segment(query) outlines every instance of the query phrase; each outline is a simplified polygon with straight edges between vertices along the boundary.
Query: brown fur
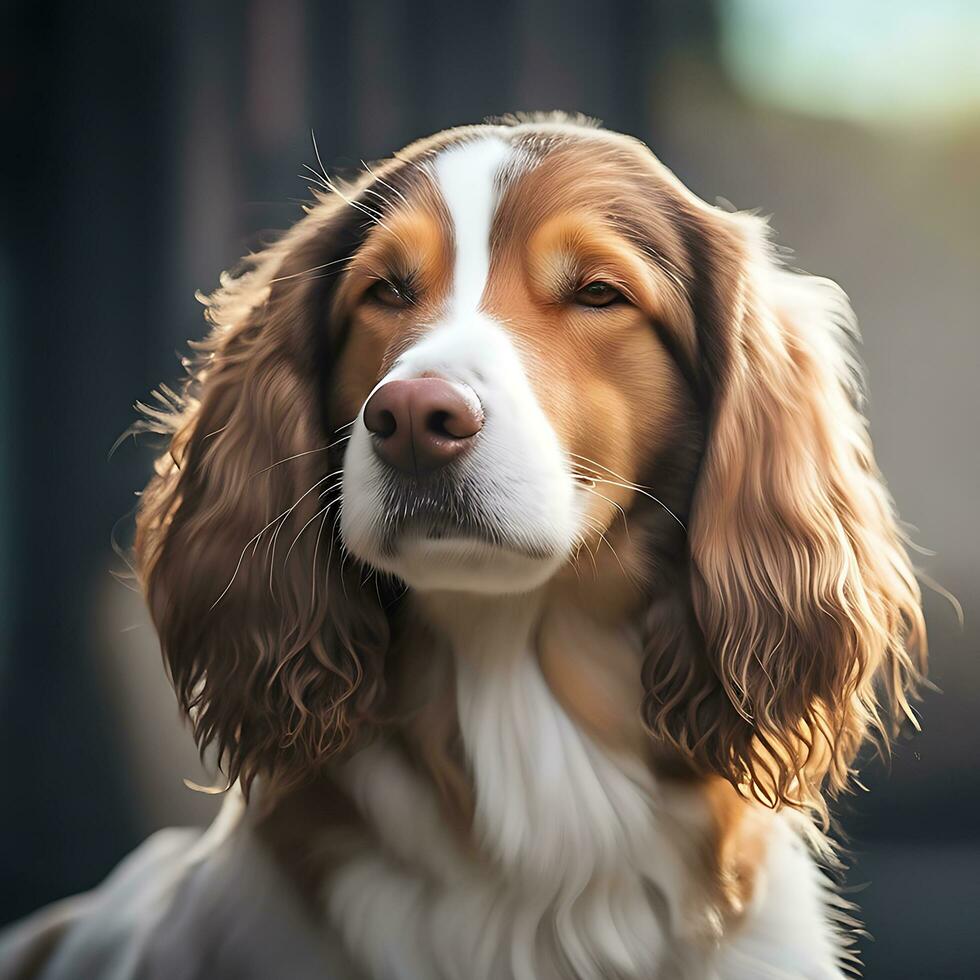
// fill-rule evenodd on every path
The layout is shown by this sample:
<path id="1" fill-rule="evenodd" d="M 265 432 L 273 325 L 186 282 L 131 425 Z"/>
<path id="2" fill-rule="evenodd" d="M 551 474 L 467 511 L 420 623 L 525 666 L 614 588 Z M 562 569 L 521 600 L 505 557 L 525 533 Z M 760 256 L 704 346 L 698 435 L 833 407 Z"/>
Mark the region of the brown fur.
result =
<path id="1" fill-rule="evenodd" d="M 824 793 L 842 789 L 865 733 L 906 715 L 925 652 L 918 594 L 890 503 L 874 463 L 832 290 L 777 268 L 755 219 L 723 213 L 698 201 L 637 142 L 610 134 L 546 121 L 514 135 L 539 165 L 509 185 L 497 215 L 487 310 L 507 323 L 528 360 L 530 376 L 564 446 L 580 460 L 579 481 L 593 490 L 589 532 L 575 560 L 552 584 L 554 617 L 574 605 L 594 642 L 575 647 L 561 623 L 542 626 L 540 662 L 559 699 L 599 740 L 646 753 L 663 776 L 698 776 L 721 816 L 716 848 L 732 903 L 744 902 L 746 875 L 730 852 L 743 823 L 717 778 L 769 805 L 825 810 Z M 174 685 L 202 749 L 214 743 L 229 778 L 248 788 L 259 775 L 284 789 L 318 772 L 326 760 L 388 724 L 459 814 L 470 809 L 465 771 L 455 739 L 451 677 L 441 674 L 432 699 L 413 699 L 403 678 L 412 648 L 389 649 L 400 628 L 400 588 L 374 577 L 342 553 L 330 486 L 343 458 L 343 429 L 392 359 L 429 323 L 446 295 L 452 256 L 445 215 L 419 164 L 435 150 L 479 130 L 460 130 L 421 142 L 342 192 L 374 221 L 336 194 L 319 199 L 303 220 L 207 301 L 212 333 L 199 348 L 185 394 L 150 421 L 171 439 L 141 502 L 136 544 L 140 573 Z M 365 289 L 392 264 L 420 281 L 420 310 L 378 311 L 359 303 Z M 616 284 L 632 303 L 600 312 L 567 306 L 561 291 L 583 276 Z M 603 644 L 629 619 L 642 627 L 644 663 Z M 659 503 L 635 488 L 652 487 Z"/>

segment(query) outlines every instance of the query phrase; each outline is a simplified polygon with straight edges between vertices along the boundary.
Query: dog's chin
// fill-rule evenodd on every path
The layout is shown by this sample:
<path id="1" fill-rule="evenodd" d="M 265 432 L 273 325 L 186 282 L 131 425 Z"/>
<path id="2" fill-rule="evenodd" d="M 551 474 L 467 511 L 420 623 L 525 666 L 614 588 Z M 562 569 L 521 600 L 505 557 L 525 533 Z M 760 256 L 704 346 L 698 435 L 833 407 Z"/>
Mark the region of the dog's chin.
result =
<path id="1" fill-rule="evenodd" d="M 537 552 L 533 554 L 518 548 L 467 536 L 431 536 L 419 534 L 407 534 L 400 540 L 395 554 L 390 557 L 391 570 L 410 587 L 418 591 L 449 591 L 492 594 L 513 594 L 531 591 L 541 586 L 553 576 L 562 562 L 563 555 Z"/>
<path id="2" fill-rule="evenodd" d="M 368 565 L 397 577 L 413 590 L 420 592 L 458 592 L 493 595 L 521 594 L 535 590 L 552 578 L 568 556 L 563 551 L 538 548 L 531 549 L 485 538 L 471 533 L 427 533 L 412 529 L 403 533 L 382 552 L 373 548 L 360 547 L 352 541 L 347 542 L 351 552 Z"/>

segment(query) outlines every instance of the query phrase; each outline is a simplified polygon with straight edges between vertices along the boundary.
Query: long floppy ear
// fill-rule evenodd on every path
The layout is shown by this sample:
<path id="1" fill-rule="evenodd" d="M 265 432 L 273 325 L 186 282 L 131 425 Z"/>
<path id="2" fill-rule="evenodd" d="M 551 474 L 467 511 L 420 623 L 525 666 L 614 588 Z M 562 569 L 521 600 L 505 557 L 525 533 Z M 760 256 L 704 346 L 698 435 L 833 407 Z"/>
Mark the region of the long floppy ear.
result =
<path id="1" fill-rule="evenodd" d="M 689 529 L 689 583 L 684 602 L 658 612 L 645 671 L 647 724 L 705 770 L 717 772 L 770 806 L 812 807 L 826 816 L 823 789 L 835 794 L 848 782 L 854 757 L 869 729 L 884 735 L 904 717 L 914 720 L 909 703 L 926 657 L 919 593 L 873 453 L 861 407 L 861 375 L 850 351 L 856 324 L 844 294 L 831 282 L 783 270 L 774 257 L 761 219 L 715 211 L 699 203 L 685 205 L 682 219 L 696 277 L 693 294 L 708 409 L 707 443 L 692 506 Z"/>
<path id="2" fill-rule="evenodd" d="M 169 433 L 170 443 L 143 495 L 137 521 L 136 551 L 139 573 L 179 702 L 190 717 L 201 752 L 213 743 L 230 782 L 240 780 L 245 792 L 259 773 L 286 783 L 308 772 L 327 755 L 346 745 L 379 699 L 388 627 L 376 590 L 345 581 L 336 529 L 339 451 L 326 424 L 325 387 L 336 338 L 328 316 L 331 291 L 341 261 L 353 251 L 364 224 L 364 216 L 335 198 L 322 201 L 277 244 L 248 260 L 248 270 L 239 278 L 222 277 L 222 288 L 207 301 L 211 333 L 200 346 L 184 396 L 167 393 L 171 411 L 152 412 L 152 428 Z"/>

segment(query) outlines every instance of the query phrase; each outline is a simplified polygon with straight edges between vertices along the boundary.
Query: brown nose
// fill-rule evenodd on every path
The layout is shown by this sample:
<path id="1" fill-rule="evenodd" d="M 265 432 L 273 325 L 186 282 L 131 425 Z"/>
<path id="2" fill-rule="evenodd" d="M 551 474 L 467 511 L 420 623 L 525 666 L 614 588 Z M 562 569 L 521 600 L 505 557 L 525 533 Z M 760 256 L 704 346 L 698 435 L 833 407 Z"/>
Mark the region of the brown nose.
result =
<path id="1" fill-rule="evenodd" d="M 373 435 L 376 453 L 388 464 L 400 470 L 418 475 L 430 472 L 446 465 L 470 447 L 474 436 L 483 428 L 483 418 L 478 403 L 467 398 L 457 386 L 439 378 L 420 378 L 387 382 L 375 391 L 364 407 L 364 423 Z"/>

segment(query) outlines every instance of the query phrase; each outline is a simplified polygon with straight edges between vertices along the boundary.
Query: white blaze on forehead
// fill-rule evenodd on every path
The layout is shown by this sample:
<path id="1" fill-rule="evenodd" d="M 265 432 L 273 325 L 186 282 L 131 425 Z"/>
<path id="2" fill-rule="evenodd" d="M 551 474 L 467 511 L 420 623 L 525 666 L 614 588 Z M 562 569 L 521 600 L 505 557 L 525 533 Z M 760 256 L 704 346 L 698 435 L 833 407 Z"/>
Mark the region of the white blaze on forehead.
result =
<path id="1" fill-rule="evenodd" d="M 434 375 L 447 380 L 480 405 L 487 419 L 472 449 L 453 464 L 463 487 L 478 488 L 472 495 L 473 511 L 500 535 L 501 546 L 463 532 L 458 536 L 429 536 L 423 523 L 388 541 L 389 513 L 397 506 L 412 507 L 410 517 L 417 513 L 415 501 L 400 505 L 385 489 L 387 478 L 361 414 L 351 434 L 344 462 L 345 505 L 341 513 L 342 532 L 348 549 L 374 567 L 394 574 L 419 591 L 449 590 L 508 594 L 536 589 L 551 577 L 580 539 L 583 508 L 561 444 L 530 383 L 520 350 L 503 324 L 481 308 L 490 270 L 492 226 L 504 183 L 530 165 L 525 154 L 496 134 L 451 146 L 426 166 L 443 200 L 451 222 L 454 244 L 453 281 L 445 311 L 394 362 L 379 384 Z"/>
<path id="2" fill-rule="evenodd" d="M 457 145 L 440 154 L 434 164 L 435 176 L 452 221 L 455 245 L 454 279 L 449 313 L 456 314 L 478 310 L 486 285 L 490 260 L 490 230 L 498 199 L 498 177 L 512 152 L 510 145 L 495 136 Z"/>

